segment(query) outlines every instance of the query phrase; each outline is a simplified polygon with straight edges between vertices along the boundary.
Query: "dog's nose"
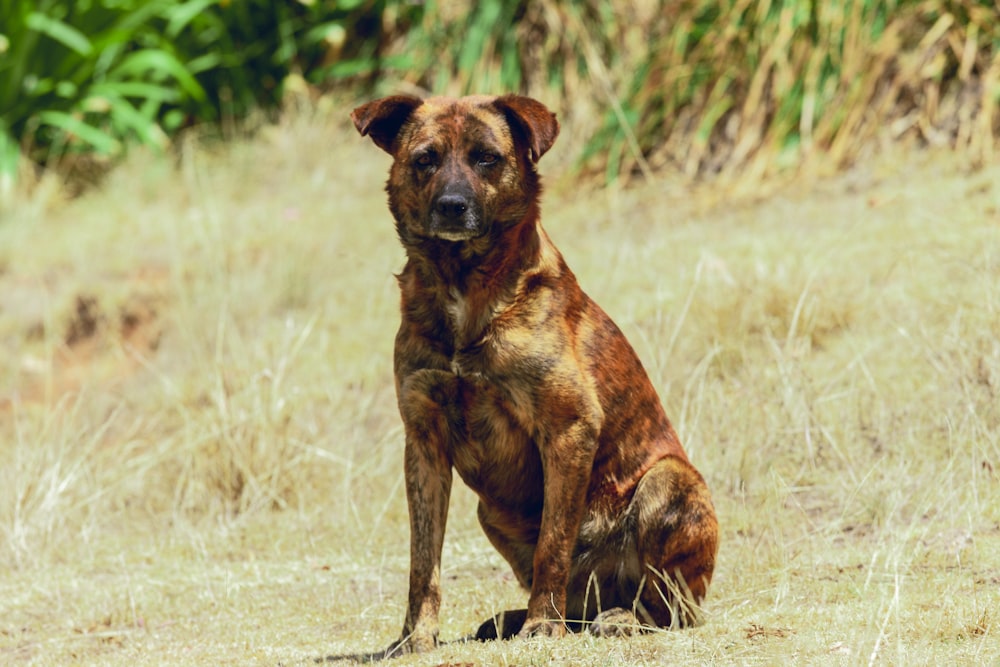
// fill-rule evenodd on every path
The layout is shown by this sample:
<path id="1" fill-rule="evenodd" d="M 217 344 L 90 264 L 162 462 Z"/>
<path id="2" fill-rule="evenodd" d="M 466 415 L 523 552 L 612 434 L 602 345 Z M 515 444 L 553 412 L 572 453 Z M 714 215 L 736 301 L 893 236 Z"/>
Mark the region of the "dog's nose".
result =
<path id="1" fill-rule="evenodd" d="M 469 208 L 468 201 L 465 196 L 456 194 L 444 194 L 438 198 L 435 204 L 435 211 L 444 218 L 452 220 L 456 220 L 462 217 Z"/>

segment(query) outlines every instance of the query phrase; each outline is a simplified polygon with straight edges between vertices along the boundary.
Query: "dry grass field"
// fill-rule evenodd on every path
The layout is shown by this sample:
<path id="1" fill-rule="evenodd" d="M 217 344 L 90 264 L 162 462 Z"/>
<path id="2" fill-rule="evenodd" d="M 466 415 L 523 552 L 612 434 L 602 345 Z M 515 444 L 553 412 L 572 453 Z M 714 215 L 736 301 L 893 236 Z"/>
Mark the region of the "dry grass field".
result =
<path id="1" fill-rule="evenodd" d="M 403 260 L 381 190 L 389 159 L 347 127 L 345 106 L 292 116 L 254 139 L 216 145 L 190 141 L 172 161 L 135 153 L 99 190 L 65 203 L 48 184 L 11 205 L 0 225 L 0 663 L 30 665 L 349 665 L 386 646 L 402 627 L 409 541 L 402 478 L 402 436 L 392 388 L 391 351 L 399 303 L 393 275 Z M 700 628 L 618 640 L 587 637 L 478 644 L 462 641 L 488 615 L 527 600 L 476 524 L 472 494 L 456 484 L 445 547 L 441 648 L 429 654 L 395 660 L 396 665 L 873 664 L 997 664 L 1000 654 L 1000 167 L 969 172 L 952 154 L 876 151 L 847 174 L 754 188 L 717 185 L 689 189 L 668 178 L 627 190 L 584 188 L 565 175 L 566 145 L 541 162 L 548 184 L 542 219 L 585 288 L 612 315 L 636 347 L 696 465 L 713 490 L 723 534 L 717 570 Z"/>

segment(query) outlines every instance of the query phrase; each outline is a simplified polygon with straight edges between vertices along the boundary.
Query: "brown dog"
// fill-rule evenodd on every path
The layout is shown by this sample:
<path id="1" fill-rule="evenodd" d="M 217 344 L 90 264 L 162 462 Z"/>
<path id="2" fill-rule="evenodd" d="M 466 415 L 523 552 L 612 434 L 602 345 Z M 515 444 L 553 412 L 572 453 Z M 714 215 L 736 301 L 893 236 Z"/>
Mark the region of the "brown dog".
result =
<path id="1" fill-rule="evenodd" d="M 530 593 L 528 608 L 485 623 L 478 636 L 559 635 L 587 620 L 596 634 L 628 632 L 638 624 L 663 627 L 690 623 L 712 577 L 719 529 L 705 482 L 689 461 L 635 352 L 610 318 L 586 295 L 539 223 L 537 160 L 551 147 L 560 129 L 553 113 L 536 100 L 512 95 L 453 99 L 394 96 L 364 104 L 351 113 L 357 129 L 394 157 L 386 192 L 408 260 L 400 275 L 402 322 L 395 341 L 395 386 L 405 430 L 405 475 L 411 527 L 411 555 L 408 608 L 401 637 L 386 654 L 426 650 L 436 646 L 440 600 L 440 563 L 453 468 L 479 497 L 478 517 L 486 534 Z"/>

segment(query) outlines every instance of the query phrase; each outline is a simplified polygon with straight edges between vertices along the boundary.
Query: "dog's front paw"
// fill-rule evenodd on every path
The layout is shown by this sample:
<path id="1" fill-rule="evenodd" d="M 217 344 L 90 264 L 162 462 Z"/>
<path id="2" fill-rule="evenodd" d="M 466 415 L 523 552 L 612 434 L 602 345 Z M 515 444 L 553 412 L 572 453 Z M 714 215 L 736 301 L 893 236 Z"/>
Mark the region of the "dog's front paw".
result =
<path id="1" fill-rule="evenodd" d="M 600 637 L 628 637 L 641 633 L 643 629 L 633 612 L 622 608 L 613 608 L 599 613 L 589 627 L 589 631 L 592 635 Z"/>
<path id="2" fill-rule="evenodd" d="M 557 621 L 545 619 L 530 619 L 525 621 L 523 626 L 517 636 L 522 638 L 537 637 L 561 637 L 565 635 L 566 631 L 566 627 L 561 621 Z"/>
<path id="3" fill-rule="evenodd" d="M 406 634 L 386 648 L 382 657 L 384 659 L 394 658 L 410 654 L 426 652 L 432 650 L 438 645 L 435 637 L 431 635 Z"/>

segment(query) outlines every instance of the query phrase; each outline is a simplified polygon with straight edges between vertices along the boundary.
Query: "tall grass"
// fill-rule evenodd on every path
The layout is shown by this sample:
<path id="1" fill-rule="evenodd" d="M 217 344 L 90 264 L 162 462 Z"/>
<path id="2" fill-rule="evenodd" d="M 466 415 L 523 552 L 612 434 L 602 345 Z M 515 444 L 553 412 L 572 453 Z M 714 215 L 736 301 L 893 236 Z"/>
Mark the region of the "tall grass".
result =
<path id="1" fill-rule="evenodd" d="M 20 151 L 40 160 L 72 150 L 113 157 L 131 140 L 161 146 L 182 125 L 238 120 L 255 108 L 279 105 L 288 76 L 300 72 L 315 87 L 357 90 L 357 86 L 449 93 L 516 91 L 540 97 L 559 111 L 581 165 L 610 179 L 671 168 L 692 176 L 722 172 L 754 175 L 800 166 L 817 157 L 841 166 L 855 162 L 875 140 L 912 139 L 926 145 L 953 147 L 978 166 L 992 159 L 1000 126 L 1000 28 L 993 0 L 848 0 L 836 3 L 772 0 L 646 0 L 639 2 L 485 0 L 465 7 L 444 2 L 385 2 L 174 0 L 68 3 L 63 0 L 1 0 L 0 12 L 6 19 L 0 31 L 0 177 L 11 183 Z"/>
<path id="2" fill-rule="evenodd" d="M 764 0 L 716 0 L 624 2 L 512 3 L 496 0 L 478 4 L 474 11 L 452 15 L 433 5 L 402 47 L 416 53 L 414 69 L 402 78 L 427 89 L 451 92 L 517 90 L 543 97 L 559 107 L 564 118 L 585 121 L 582 133 L 590 137 L 582 156 L 586 163 L 604 170 L 608 178 L 671 166 L 690 175 L 728 171 L 760 172 L 796 165 L 821 152 L 838 165 L 851 164 L 875 138 L 913 137 L 926 144 L 953 146 L 979 165 L 991 159 L 1000 127 L 1000 27 L 992 0 L 851 0 L 835 3 Z"/>

